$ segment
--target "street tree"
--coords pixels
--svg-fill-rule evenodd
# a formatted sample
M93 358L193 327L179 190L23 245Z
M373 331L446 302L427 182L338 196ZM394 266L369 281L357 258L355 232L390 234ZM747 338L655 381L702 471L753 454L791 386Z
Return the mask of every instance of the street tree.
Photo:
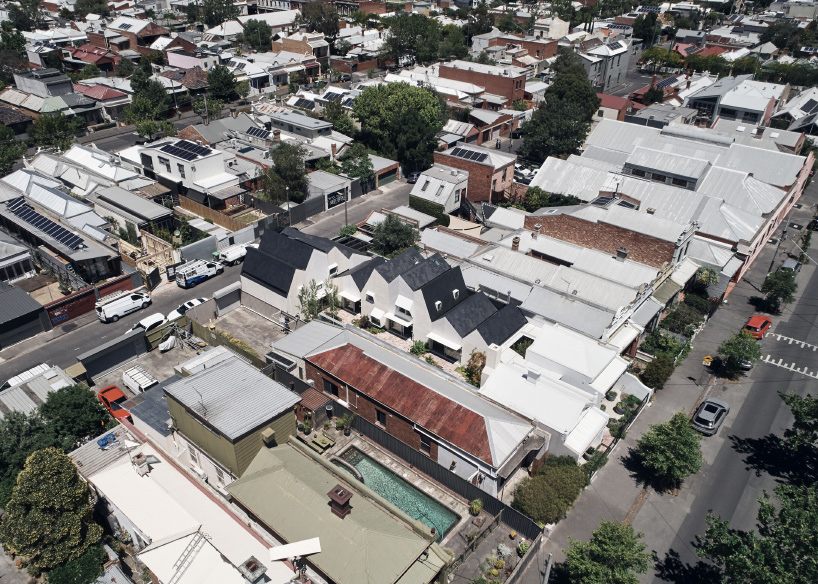
M0 176L4 176L11 171L14 163L23 156L26 150L25 144L16 138L13 130L7 126L2 125L0 128Z
M15 484L17 475L24 467L26 459L32 452L55 445L56 439L51 427L46 423L45 419L36 412L28 416L20 412L11 412L0 419L0 507L5 508Z
M40 409L40 413L50 426L57 440L65 451L69 452L75 449L88 439L96 436L115 425L114 420L100 402L95 393L82 384L76 384L59 389L49 394L47 399Z
M46 19L47 15L39 0L19 0L15 3L8 6L8 19L14 29L20 31L30 32L36 29L40 29L45 28Z
M768 275L761 287L761 292L765 294L765 300L771 313L778 313L782 304L788 304L794 301L798 287L795 281L795 273L791 270L779 270Z
M362 185L366 185L374 181L375 174L371 159L364 147L360 143L356 143L343 157L341 161L341 166L342 172L351 178L359 178Z
M742 362L754 362L761 358L762 353L760 343L751 335L750 331L742 330L733 334L730 338L725 340L717 349L717 353L722 357L722 361L726 376L733 377L740 371Z
M508 33L516 32L523 27L520 24L516 19L513 12L507 12L496 22L496 26L500 31Z
M333 5L322 2L310 2L303 5L301 9L301 19L307 26L308 30L323 33L327 38L328 42L333 43L339 31L339 16L337 10Z
M785 431L785 444L796 450L804 446L815 446L818 441L818 399L809 394L802 396L795 393L786 393L779 392L780 397L789 406L794 417L794 422L791 428Z
M250 85L248 80L244 80L237 83L235 89L237 94L242 102L246 102L246 100L250 93Z
M643 534L635 531L632 525L603 520L587 543L569 538L569 548L566 552L565 566L572 584L637 584L639 580L637 574L647 574L651 557L646 551L646 546L643 542Z
M353 114L361 123L361 141L369 148L388 158L397 160L410 171L427 168L432 165L437 133L441 130L446 119L446 109L442 99L433 89L426 87L415 87L402 83L390 83L365 88L353 103Z
M381 252L384 256L391 257L414 245L419 236L418 231L408 224L403 222L395 215L391 214L387 214L385 219L376 226L373 236L373 250Z
M676 412L668 422L651 425L649 430L637 441L637 452L643 468L658 486L678 488L689 475L695 474L700 470L703 459L700 446L701 437L693 428L684 412Z
M306 154L306 148L299 144L282 143L276 147L270 150L270 157L273 165L264 171L261 182L262 186L261 194L263 199L278 204L285 202L288 197L291 202L298 204L306 200L308 193L308 186L307 171L304 161Z
M759 500L760 506L757 515L758 532L737 530L730 527L729 522L711 513L707 517L707 530L696 546L696 551L699 556L710 560L722 571L720 581L730 584L799 584L809 582L818 582L818 562L816 558L815 543L818 538L818 487L814 484L803 486L783 484L774 488L775 502L766 491Z
M100 540L102 529L93 519L93 510L90 503L90 490L87 483L81 480L72 459L58 449L54 447L36 451L30 455L18 477L10 499L5 508L6 514L0 526L0 536L7 550L29 557L29 562L39 569L49 570L79 557L91 546Z
M272 45L272 30L269 24L264 21L260 21L252 18L245 23L243 35L245 40L252 48L258 52L269 52Z
M333 124L333 129L338 132L346 136L353 137L356 130L352 119L342 105L340 99L329 100L324 108L324 115L325 119Z
M200 20L209 28L237 18L240 12L239 6L234 5L233 0L202 0L201 5L191 5L188 10L188 18L193 21Z
M217 65L210 70L207 76L209 88L209 92L218 99L224 100L228 100L232 98L236 95L236 88L237 82L232 72L225 65Z
M468 55L468 51L466 38L461 28L455 25L446 25L442 30L443 38L439 46L439 56L442 58L448 58L463 59Z
M422 63L430 63L438 58L441 33L439 23L435 20L421 14L411 13L413 14L402 13L390 19L390 25L389 34L382 46L382 56L398 64L405 58Z
M223 101L214 97L205 98L204 96L199 96L193 104L194 113L200 116L206 116L210 119L218 119L221 115L224 105Z
M657 22L657 14L654 12L650 12L645 15L639 15L635 20L633 26L633 34L634 38L638 38L643 40L643 46L650 47L656 42L661 24Z
M31 136L39 146L48 147L53 147L63 151L68 150L75 139L77 133L83 128L85 124L83 119L77 116L73 117L65 116L60 113L47 113L39 116L32 125Z

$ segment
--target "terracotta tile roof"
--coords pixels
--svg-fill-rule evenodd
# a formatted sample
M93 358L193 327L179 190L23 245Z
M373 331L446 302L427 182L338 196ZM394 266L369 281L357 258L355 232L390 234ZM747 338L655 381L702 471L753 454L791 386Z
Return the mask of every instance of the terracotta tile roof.
M161 73L162 76L177 81L189 89L198 89L208 87L207 76L207 72L198 67L195 67L187 70L167 71Z
M611 109L620 110L627 107L629 99L625 98L601 93L597 93L597 97L599 97L601 101L601 107Z
M309 388L301 394L301 406L310 411L314 411L330 401L330 398L313 388Z
M328 373L434 434L489 464L494 464L484 417L381 363L364 354L361 348L348 344L341 347L310 356L308 360Z
M74 91L81 93L87 97L100 101L119 98L126 97L126 94L115 89L102 85L95 85L91 86L82 84L74 84Z

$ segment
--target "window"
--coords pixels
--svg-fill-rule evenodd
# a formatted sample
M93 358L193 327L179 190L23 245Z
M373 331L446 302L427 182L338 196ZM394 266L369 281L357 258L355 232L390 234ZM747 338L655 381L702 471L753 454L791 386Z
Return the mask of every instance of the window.
M497 179L494 179L492 182L492 190L495 191L497 190Z
M339 389L337 385L333 383L326 379L323 379L323 387L325 392L330 394L336 397L339 397Z
M659 182L666 183L668 178L664 175L657 173L652 173L651 176L651 180L655 182Z
M220 467L216 466L215 465L216 474L218 482L224 485L225 481L224 472Z
M412 318L411 312L402 307L398 306L396 308L396 312L401 315L405 316L409 318Z
M688 183L685 179L672 178L672 184L676 186L680 186L681 187L686 188Z
M168 159L160 156L159 158L158 156L158 163L165 166L167 172L171 171L170 163Z
M367 292L366 295L366 301L369 303L373 303L374 305L374 294L371 292Z
M421 191L425 191L429 185L431 181L428 179L426 179L426 180L421 188Z
M503 182L505 182L507 175L507 169L504 169L503 172L501 180Z
M378 410L376 410L376 422L379 426L384 427L385 427L386 423L386 416L385 412Z
M177 164L177 168L179 172L179 174L183 179L186 178L185 169L184 165L180 164Z
M460 199L460 196L462 191L460 190L456 190L455 193L454 199L454 203L458 203Z
M420 437L420 448L422 452L428 455L431 455L431 440L428 436L421 434Z
M647 173L643 170L637 169L631 169L631 175L641 177L645 177Z
M329 275L332 276L338 273L338 266L337 264L333 264L329 266Z
M599 109L597 113L598 117L603 117L604 112L603 111L602 109Z
M195 449L192 444L188 443L188 450L191 461L195 466L199 466L199 458L198 453Z

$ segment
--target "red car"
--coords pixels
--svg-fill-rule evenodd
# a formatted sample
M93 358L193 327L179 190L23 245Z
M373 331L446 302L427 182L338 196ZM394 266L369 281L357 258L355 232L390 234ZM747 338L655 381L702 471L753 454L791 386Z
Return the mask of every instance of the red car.
M115 419L126 419L132 421L128 411L122 408L122 404L129 399L118 386L112 385L102 389L98 393L98 398Z
M753 315L748 321L744 327L756 340L761 340L765 334L769 331L772 323L771 319L767 317L758 315Z

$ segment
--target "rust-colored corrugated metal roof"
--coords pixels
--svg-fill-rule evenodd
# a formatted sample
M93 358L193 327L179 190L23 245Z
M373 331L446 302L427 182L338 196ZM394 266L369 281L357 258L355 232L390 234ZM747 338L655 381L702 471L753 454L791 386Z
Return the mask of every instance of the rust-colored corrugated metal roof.
M434 434L489 464L494 465L484 417L381 363L364 354L360 348L349 344L309 357L308 360L345 383L389 408Z
M313 388L309 388L301 394L301 406L310 411L313 411L319 408L328 402L330 398Z

